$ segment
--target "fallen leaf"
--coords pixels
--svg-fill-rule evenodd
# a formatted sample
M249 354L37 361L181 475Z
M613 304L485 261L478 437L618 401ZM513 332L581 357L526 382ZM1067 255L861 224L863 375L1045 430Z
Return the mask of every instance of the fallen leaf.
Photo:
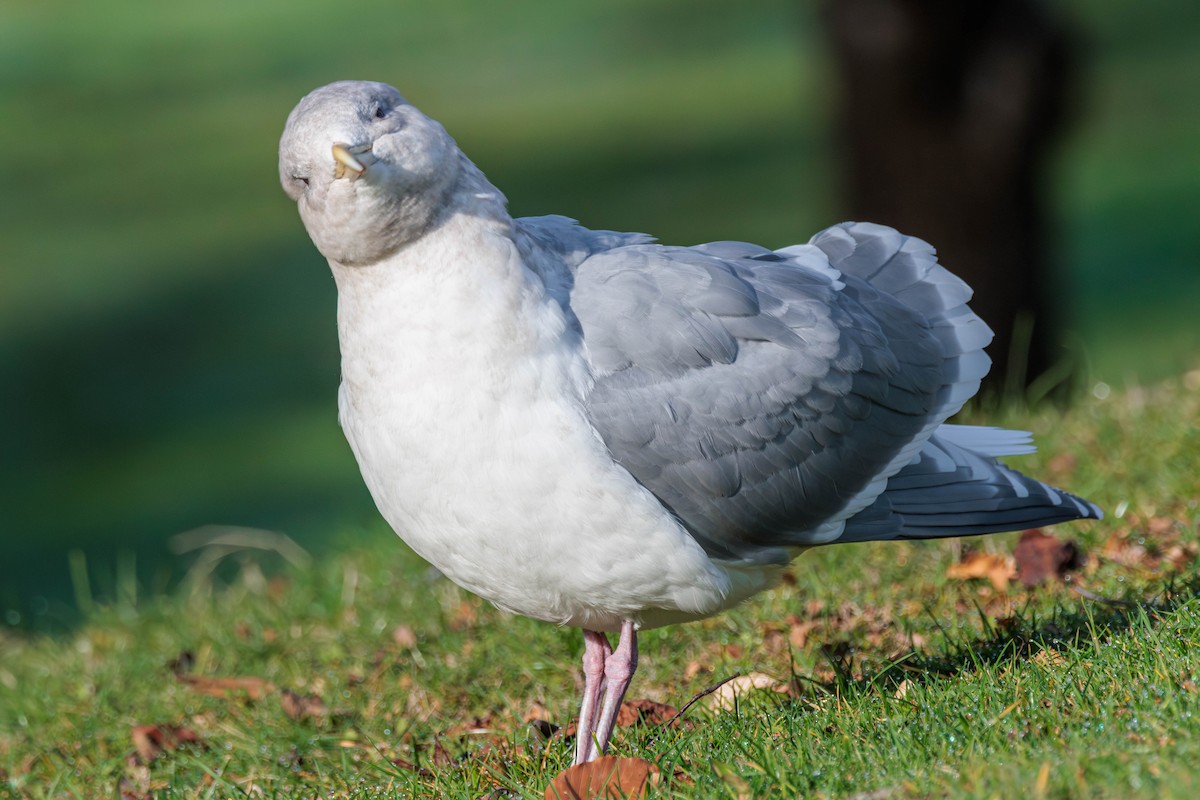
M807 642L809 634L819 625L817 620L805 620L795 615L788 616L789 630L789 642L794 649L803 649Z
M474 627L477 619L477 615L475 603L469 599L463 599L454 610L448 623L450 629L457 632L469 629Z
M626 727L639 723L649 726L655 726L660 725L676 716L679 712L675 707L646 699L639 699L623 702L616 717L616 725Z
M1014 551L1014 558L1017 568L1017 576L1025 586L1035 586L1049 580L1061 580L1067 572L1080 566L1083 561L1082 553L1073 541L1065 541L1036 529L1031 529L1023 532Z
M593 761L573 766L556 776L546 789L545 800L640 800L645 794L648 784L658 781L659 769L643 759L604 756Z
M398 625L393 629L392 634L393 641L401 648L411 649L417 645L417 639L415 633L408 625Z
M559 726L552 723L547 720L533 719L527 723L538 735L542 740L548 740L560 730Z
M1073 454L1064 452L1051 457L1048 461L1046 467L1046 479L1052 481L1056 486L1068 483L1075 470L1077 459Z
M769 675L758 672L738 676L723 684L709 696L707 703L712 710L720 712L733 710L737 699L751 691L760 690L768 690L776 692L787 691L787 686Z
M1011 557L993 554L982 551L972 551L965 554L959 562L952 565L947 569L946 578L958 580L987 579L998 592L1005 592L1011 579L1016 576L1015 564Z
M1189 542L1171 545L1164 554L1164 559L1177 569L1182 569L1186 567L1196 560L1197 552L1197 547L1194 543Z
M316 695L307 695L303 696L286 688L280 695L281 706L284 712L290 719L297 720L318 717L325 717L328 713L328 709L322 699Z
M1034 655L1031 660L1045 667L1058 668L1065 667L1067 663L1067 659L1060 651L1052 649L1043 649Z
M243 693L252 700L259 700L274 690L274 685L262 678L252 677L224 677L196 676L184 674L177 674L177 678L182 682L195 690L208 695L221 698L227 698L236 693Z
M202 740L194 731L187 727L166 725L139 725L133 727L130 732L138 761L142 765L148 764L167 751L177 749L185 745L202 745Z
M1171 532L1175 525L1175 520L1169 517L1156 516L1150 518L1147 523L1147 530L1152 536L1161 537Z

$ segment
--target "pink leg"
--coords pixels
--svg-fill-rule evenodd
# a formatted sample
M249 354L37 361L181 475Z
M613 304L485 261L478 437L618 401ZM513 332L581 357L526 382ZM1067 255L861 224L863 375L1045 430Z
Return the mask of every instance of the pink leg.
M580 764L594 759L599 756L595 744L595 734L601 694L605 687L605 665L613 651L606 635L601 632L584 630L584 641L583 668L585 679L584 692L576 734L576 754L574 764Z
M596 731L597 752L592 756L595 758L606 752L620 707L637 666L637 631L632 621L627 620L622 623L620 638L617 648L605 659L604 677L605 695L603 708Z

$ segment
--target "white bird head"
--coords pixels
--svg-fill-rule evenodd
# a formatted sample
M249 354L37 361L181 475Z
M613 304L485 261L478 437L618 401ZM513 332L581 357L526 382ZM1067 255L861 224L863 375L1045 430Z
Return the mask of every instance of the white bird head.
M455 143L440 124L421 113L388 84L363 81L341 81L318 88L303 98L289 115L280 143L279 156L280 179L285 192L297 203L303 221L315 245L326 258L348 266L369 265L387 257L405 244L420 237L447 205L462 170L462 156Z

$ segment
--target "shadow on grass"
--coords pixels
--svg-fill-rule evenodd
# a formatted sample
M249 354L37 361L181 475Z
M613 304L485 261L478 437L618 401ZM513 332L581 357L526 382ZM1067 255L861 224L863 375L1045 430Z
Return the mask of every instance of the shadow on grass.
M880 671L856 676L851 661L853 651L845 642L824 647L823 652L835 675L831 681L818 681L793 674L793 683L824 694L859 695L884 689L895 690L904 681L920 683L935 677L951 677L1012 661L1028 661L1044 651L1088 650L1134 628L1137 624L1159 625L1171 614L1200 595L1200 575L1187 576L1177 575L1169 578L1165 586L1149 599L1113 599L1094 596L1086 597L1090 604L1075 608L1054 607L1048 618L1020 613L992 622L981 612L986 636L972 640L957 640L947 631L943 631L947 645L941 653L915 649L893 660Z

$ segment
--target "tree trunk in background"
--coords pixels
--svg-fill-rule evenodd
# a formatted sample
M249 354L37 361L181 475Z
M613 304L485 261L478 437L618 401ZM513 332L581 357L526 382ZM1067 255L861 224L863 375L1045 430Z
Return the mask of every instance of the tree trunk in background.
M1051 146L1059 137L1072 84L1075 47L1066 25L1037 0L825 0L824 15L839 73L838 141L843 148L844 210L850 219L878 222L927 240L937 248L940 261L974 287L972 307L997 333L990 351L995 363L988 382L991 388L1019 389L1048 369L1059 356L1057 314L1052 301L1054 253L1048 245L1046 182Z

